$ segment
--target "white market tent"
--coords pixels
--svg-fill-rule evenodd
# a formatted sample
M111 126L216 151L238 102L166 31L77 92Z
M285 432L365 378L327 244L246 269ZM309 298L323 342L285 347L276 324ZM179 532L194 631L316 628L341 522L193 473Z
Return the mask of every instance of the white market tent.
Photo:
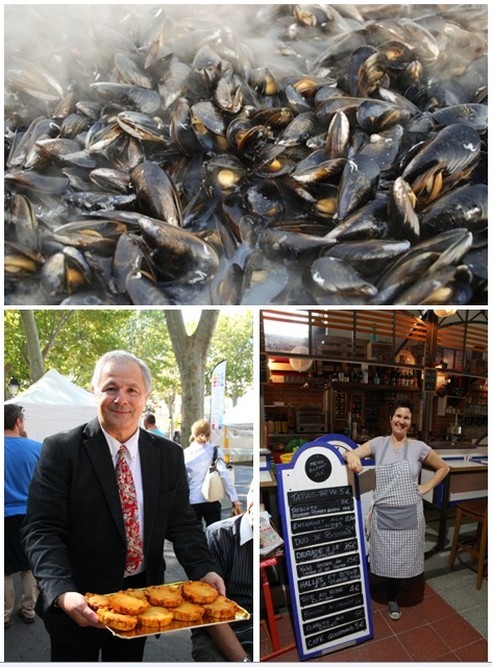
M254 392L250 391L237 400L236 405L225 412L223 422L225 429L225 440L224 444L225 448L229 450L233 461L246 460L252 460L253 456L253 416L255 413L257 403Z
M90 420L97 416L96 402L93 394L77 386L64 376L54 369L50 369L45 375L23 392L5 402L19 404L25 408L25 424L27 436L32 439L42 442L44 438L55 433L73 428Z

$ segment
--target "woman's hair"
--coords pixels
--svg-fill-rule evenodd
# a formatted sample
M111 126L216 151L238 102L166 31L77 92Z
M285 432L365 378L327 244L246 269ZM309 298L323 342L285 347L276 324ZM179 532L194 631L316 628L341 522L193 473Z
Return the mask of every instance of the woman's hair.
M413 416L414 409L413 404L409 401L401 399L402 400L397 400L391 405L390 412L390 419L394 416L395 412L400 408L407 408Z
M210 425L207 419L203 418L194 422L191 428L191 432L190 441L195 441L203 444L204 443L208 442L211 434L211 430Z
M144 362L134 355L128 352L120 350L113 350L100 357L96 364L93 374L91 384L96 389L99 385L103 369L106 364L113 361L121 361L127 363L134 363L140 368L142 375L146 391L150 393L152 383L150 370Z

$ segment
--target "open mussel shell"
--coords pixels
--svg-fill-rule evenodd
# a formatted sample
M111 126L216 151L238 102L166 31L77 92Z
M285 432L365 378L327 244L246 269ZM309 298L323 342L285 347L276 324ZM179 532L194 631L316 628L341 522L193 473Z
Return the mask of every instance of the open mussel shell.
M410 116L410 112L395 104L383 100L369 99L361 102L357 109L356 114L357 122L361 128L370 133L380 132L396 124L400 124L406 122Z
M76 291L85 284L89 284L92 280L92 272L90 267L82 252L75 248L70 246L65 246L62 251L55 253L48 258L44 263L41 270L41 281L48 293L61 294L70 294Z

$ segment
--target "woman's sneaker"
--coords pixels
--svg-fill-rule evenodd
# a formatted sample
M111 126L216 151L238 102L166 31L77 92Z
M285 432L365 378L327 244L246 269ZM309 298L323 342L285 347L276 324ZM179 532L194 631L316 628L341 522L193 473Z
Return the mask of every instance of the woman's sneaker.
M396 620L400 619L401 615L400 607L396 601L389 601L388 603L388 607L389 615L392 620Z

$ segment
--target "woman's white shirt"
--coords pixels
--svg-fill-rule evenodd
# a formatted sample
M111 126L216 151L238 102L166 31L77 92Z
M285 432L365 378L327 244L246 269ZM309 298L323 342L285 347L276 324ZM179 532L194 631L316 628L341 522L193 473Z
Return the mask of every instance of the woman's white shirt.
M184 455L190 492L190 504L196 504L206 502L201 491L202 484L212 460L213 455L214 445L209 442L202 444L193 441L189 446L184 449ZM217 462L217 468L223 482L226 493L232 503L239 499L225 462L221 460ZM218 447L217 454L219 458L223 458L223 453L220 447Z

